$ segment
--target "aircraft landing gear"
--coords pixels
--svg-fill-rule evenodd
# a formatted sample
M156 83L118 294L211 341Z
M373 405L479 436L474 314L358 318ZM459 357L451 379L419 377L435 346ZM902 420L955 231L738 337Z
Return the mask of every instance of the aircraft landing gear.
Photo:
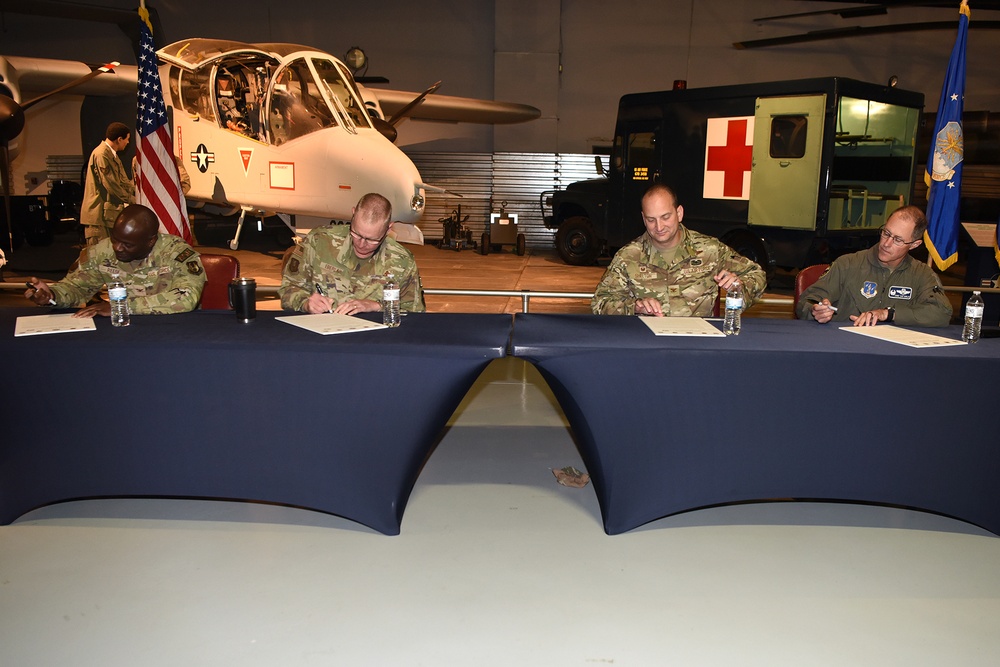
M240 213L234 238L229 241L229 246L231 250L237 250L239 245L239 240L247 213L253 211L253 209L243 208ZM279 213L276 215L290 231L293 240L297 240L301 235L298 233L294 224L293 217L287 214ZM264 212L259 212L260 214L258 225L258 230L260 230L263 224L264 216Z
M239 241L245 218L245 217L249 209L243 208L240 213L234 238L229 241L229 248L234 251L238 249Z

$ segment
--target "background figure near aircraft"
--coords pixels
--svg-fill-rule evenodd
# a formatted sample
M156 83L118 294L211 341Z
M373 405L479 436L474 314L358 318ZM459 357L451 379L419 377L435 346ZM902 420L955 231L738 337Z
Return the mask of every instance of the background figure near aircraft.
M394 239L387 237L391 222L391 204L384 196L371 192L362 197L353 210L350 225L330 225L314 229L293 252L283 271L279 295L284 309L312 313L332 312L351 315L381 310L382 292L387 272L392 274L400 289L400 309L406 311L424 311L425 307L420 279L414 257Z
M25 297L39 305L50 305L50 299L58 307L75 307L86 302L110 281L113 273L118 272L128 291L128 306L132 314L166 314L191 311L198 306L205 281L205 272L198 253L177 236L158 233L159 221L152 210L142 205L134 204L125 208L116 220L108 238L82 250L77 267L62 280L50 286L44 281L32 276L28 281L34 287L25 292ZM110 304L103 300L84 307L75 313L74 317L110 316Z
M766 283L766 275L759 265L737 253L717 239L689 230L682 225L683 209L671 188L661 183L648 188L642 199L642 216L647 232L617 252L596 289L591 305L594 314L612 314L711 317L720 288L729 289L736 281L742 284L744 292L744 308L749 307L763 291Z
M922 243L921 239L928 223L924 214L918 207L910 205L899 208L891 214L882 228L878 245L838 258L823 276L803 292L798 303L797 312L800 319L813 319L821 323L850 320L857 326L869 326L884 322L906 325L935 327L946 326L950 321L953 308L943 292L939 278L928 266L913 259L908 253Z
M116 218L126 205L134 202L134 186L117 154L129 144L130 132L127 126L119 122L114 122L107 127L105 140L92 152L87 166L84 193L81 208L80 221L84 228L87 245L93 245L108 237L110 228L114 225Z

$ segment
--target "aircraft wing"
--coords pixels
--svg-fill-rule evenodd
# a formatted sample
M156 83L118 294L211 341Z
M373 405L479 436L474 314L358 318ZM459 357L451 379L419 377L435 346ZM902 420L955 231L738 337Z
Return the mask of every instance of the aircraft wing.
M523 104L432 94L425 97L422 102L406 116L417 120L490 124L507 124L524 122L540 118L540 110L532 106ZM388 119L420 95L420 93L365 87L365 92L376 97L379 105Z

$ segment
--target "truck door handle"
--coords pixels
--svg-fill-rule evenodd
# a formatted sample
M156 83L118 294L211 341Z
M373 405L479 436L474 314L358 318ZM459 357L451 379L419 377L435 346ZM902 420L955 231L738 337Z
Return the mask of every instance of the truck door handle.
M783 168L790 166L791 163L788 161L779 161L779 166Z

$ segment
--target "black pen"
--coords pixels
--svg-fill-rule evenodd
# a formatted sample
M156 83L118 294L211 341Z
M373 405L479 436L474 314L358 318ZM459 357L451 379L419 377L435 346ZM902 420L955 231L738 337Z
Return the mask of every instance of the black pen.
M327 296L322 286L317 282L314 285L317 294L321 296L325 297ZM333 307L332 302L329 310L326 312L333 313Z
M37 286L29 282L25 282L27 287L34 290L35 292L39 291ZM55 306L57 302L52 298L50 298L48 304L48 305Z

